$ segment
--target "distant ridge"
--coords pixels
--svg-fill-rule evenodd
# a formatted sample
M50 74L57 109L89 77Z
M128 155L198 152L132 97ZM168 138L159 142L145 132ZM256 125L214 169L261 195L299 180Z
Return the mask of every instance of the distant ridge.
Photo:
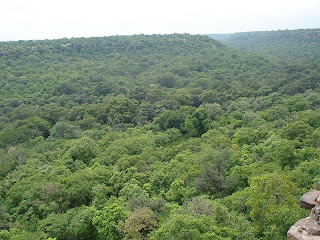
M208 34L207 36L211 37L228 45L243 50L250 50L256 52L276 56L288 60L306 62L304 61L313 62L319 62L320 52L320 27L315 29L282 30L272 31L265 31L245 32L230 34Z

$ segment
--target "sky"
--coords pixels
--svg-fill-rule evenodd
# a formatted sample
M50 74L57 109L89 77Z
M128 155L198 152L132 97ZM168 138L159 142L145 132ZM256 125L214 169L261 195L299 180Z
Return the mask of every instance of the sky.
M122 35L145 34L161 34L180 33L203 34L274 30L316 28L320 28L320 0L198 0L192 1L186 0L79 0L0 0L0 41L32 40L43 39L55 39L62 38Z

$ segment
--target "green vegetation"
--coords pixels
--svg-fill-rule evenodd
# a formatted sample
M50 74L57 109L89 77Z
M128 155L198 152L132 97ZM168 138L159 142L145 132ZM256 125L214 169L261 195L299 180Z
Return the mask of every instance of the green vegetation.
M311 66L315 65L319 66L320 52L320 28L316 29L285 30L272 31L246 32L231 34L212 34L208 36L221 41L230 46L237 48L275 56L293 62L299 61L301 63L308 64Z
M320 68L305 58L303 63L234 49L205 36L174 35L145 35L34 41L0 42L0 239L49 239L53 240L108 239L285 239L289 226L308 213L298 207L300 195L320 180Z

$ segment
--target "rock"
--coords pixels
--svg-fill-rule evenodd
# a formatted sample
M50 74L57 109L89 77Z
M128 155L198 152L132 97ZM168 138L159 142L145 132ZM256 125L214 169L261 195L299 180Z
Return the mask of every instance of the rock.
M316 199L318 199L320 195L320 191L314 190L310 190L310 191L304 194L303 195L301 198L300 207L306 209L312 209L314 206L320 204L316 202Z
M302 195L300 205L301 208L308 209L312 209L309 217L301 219L292 226L287 233L287 240L320 240L320 182L318 182L316 186L316 190L312 190Z
M307 217L300 220L295 224L291 227L287 233L287 239L290 240L320 240L320 225L312 218L311 217Z

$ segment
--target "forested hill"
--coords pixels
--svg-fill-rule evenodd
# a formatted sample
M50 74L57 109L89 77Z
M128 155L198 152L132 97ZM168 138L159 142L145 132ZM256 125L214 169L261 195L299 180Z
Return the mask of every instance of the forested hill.
M41 239L62 240L147 239L158 240L211 239L228 240L285 239L286 232L293 223L308 214L298 207L299 196L320 179L320 112L319 67L233 48L206 36L183 34L167 35L143 35L34 41L0 42L0 240Z
M111 93L115 94L134 95L133 90L146 94L153 88L199 88L203 90L212 90L224 95L218 101L245 96L263 95L286 88L288 83L294 81L288 73L293 67L271 62L265 58L231 49L207 37L186 35L162 35L76 39L66 39L50 41L33 41L6 43L0 43L1 61L1 82L0 91L1 111L8 105L31 104L42 105L47 103L58 102L63 105L68 104L68 100L80 103L90 103L99 101L101 97ZM140 98L144 96L131 96L131 98ZM295 89L292 94L302 90Z
M320 28L316 29L310 29L288 30L269 31L249 32L244 32L232 34L211 34L210 37L221 41L230 46L241 49L250 50L260 53L272 55L291 61L299 61L313 65L316 61L318 68L320 64L319 60L320 58Z
M209 90L215 93L215 99L209 100L221 102L242 97L262 96L278 91L292 94L301 93L310 88L314 90L316 86L312 79L318 72L312 72L297 65L271 60L260 56L239 51L225 46L205 36L177 35L164 35L116 37L79 39L67 39L48 41L28 41L0 43L0 62L1 72L0 99L1 103L0 110L5 111L21 104L34 105L43 105L47 103L57 102L61 105L73 105L72 101L78 104L99 102L103 96L110 94L123 94L140 101L151 89L172 88L198 88L205 91ZM134 96L133 91L140 91L143 96Z

